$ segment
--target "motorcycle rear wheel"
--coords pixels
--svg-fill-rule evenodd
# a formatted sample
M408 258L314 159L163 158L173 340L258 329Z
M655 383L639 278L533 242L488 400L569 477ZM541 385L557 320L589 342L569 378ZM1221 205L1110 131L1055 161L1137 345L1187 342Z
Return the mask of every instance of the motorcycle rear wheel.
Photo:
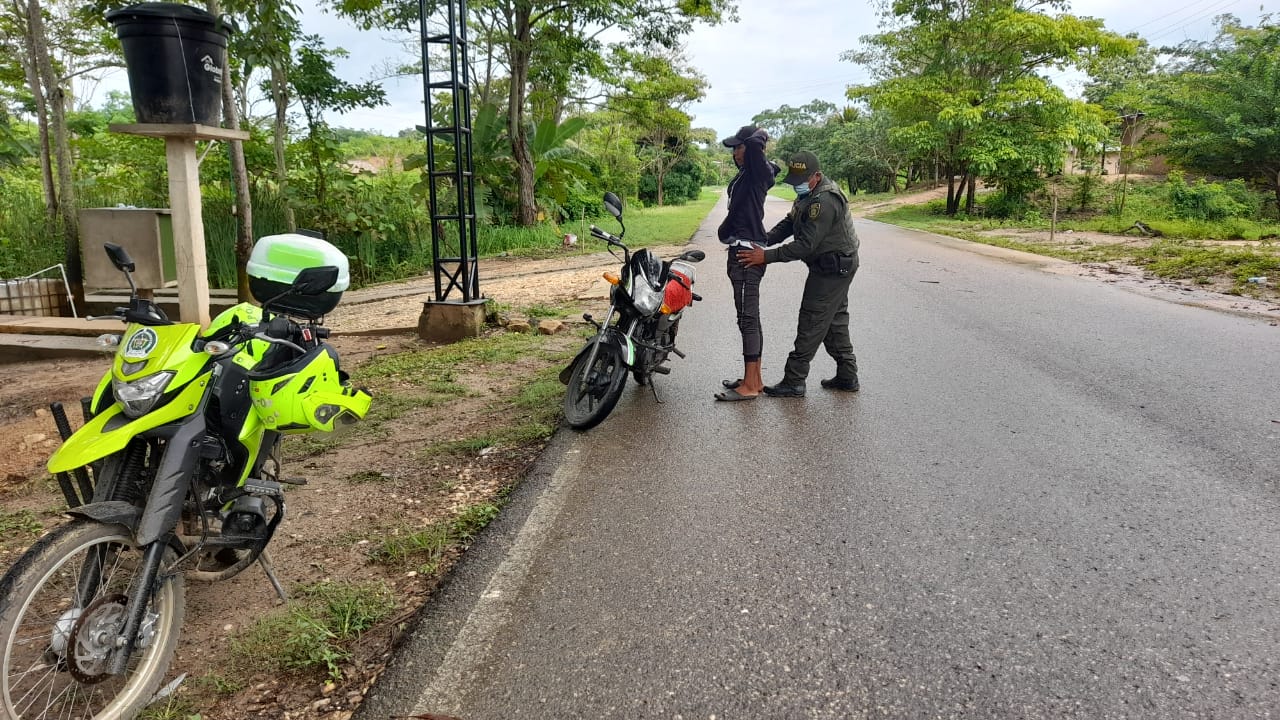
M568 383L564 404L564 411L567 424L577 430L587 430L604 420L616 405L625 385L628 371L619 353L607 346L600 345L589 369L587 365L590 352L582 354L575 362Z
M97 720L128 720L151 701L172 662L184 616L184 586L181 574L165 578L154 595L125 674L119 676L107 674L116 635L122 627L129 589L142 565L142 556L127 527L80 520L59 527L38 541L0 581L0 716L8 720L27 720L50 717L93 718ZM176 560L176 553L167 552L166 561Z

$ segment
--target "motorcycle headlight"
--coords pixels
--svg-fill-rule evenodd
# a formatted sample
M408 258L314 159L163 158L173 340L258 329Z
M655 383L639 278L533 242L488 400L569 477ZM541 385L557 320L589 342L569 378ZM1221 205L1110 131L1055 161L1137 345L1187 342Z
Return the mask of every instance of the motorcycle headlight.
M635 278L632 282L631 298L634 305L642 314L647 316L655 313L661 305L663 298L663 293L654 289L642 278Z
M154 408L163 395L165 389L176 374L172 371L163 371L132 382L128 382L113 378L112 385L114 396L122 404L124 413L128 418L139 418Z

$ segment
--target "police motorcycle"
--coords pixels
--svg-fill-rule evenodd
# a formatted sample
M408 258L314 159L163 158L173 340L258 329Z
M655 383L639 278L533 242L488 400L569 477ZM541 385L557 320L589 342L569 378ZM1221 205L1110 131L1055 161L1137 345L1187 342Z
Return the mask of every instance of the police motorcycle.
M285 515L284 483L306 483L280 477L279 446L283 435L329 431L364 417L370 406L370 394L352 387L320 322L349 284L346 256L323 240L292 234L267 237L256 243L249 265L251 291L263 306L242 303L221 313L204 332L198 324L172 322L151 300L140 296L132 280L133 262L122 248L107 243L106 252L132 288L130 303L113 314L127 323L108 371L84 406L86 423L73 435L59 406L54 410L64 441L47 463L68 501L71 520L40 538L0 580L0 720L47 718L128 719L153 701L173 658L184 617L186 580L226 580L258 562L282 599L285 593L272 572L266 548Z
M603 321L598 323L589 312L582 317L598 330L558 377L568 386L563 407L567 424L576 430L586 430L602 422L615 407L630 373L639 385L652 385L652 376L671 372L666 363L670 355L686 357L675 345L679 322L685 308L702 298L692 291L695 276L693 264L704 259L705 255L701 250L689 250L669 261L664 261L645 248L632 253L624 243L625 226L622 222L622 201L610 191L604 195L604 206L620 224L622 234L615 236L593 225L589 229L592 236L605 242L616 258L615 248L622 251L621 272L606 272L603 277L611 284L609 309Z

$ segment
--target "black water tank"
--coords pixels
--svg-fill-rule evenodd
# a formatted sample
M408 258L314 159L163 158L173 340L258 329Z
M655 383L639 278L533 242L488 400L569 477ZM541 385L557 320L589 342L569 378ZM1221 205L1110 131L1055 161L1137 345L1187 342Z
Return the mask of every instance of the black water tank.
M154 2L137 4L108 12L105 17L114 27L123 47L136 120L140 123L221 125L222 75L230 26L202 9L176 3Z

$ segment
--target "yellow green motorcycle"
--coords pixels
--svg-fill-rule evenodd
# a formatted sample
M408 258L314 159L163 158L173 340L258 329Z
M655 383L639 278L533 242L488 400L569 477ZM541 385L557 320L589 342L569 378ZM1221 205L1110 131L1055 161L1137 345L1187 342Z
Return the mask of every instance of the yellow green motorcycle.
M256 244L249 265L251 290L262 306L244 303L222 312L208 327L170 321L156 304L138 293L132 279L133 262L122 248L108 244L105 250L133 287L129 306L115 309L128 326L119 338L111 368L85 405L86 424L70 435L64 416L58 420L65 441L47 462L68 500L72 519L38 540L0 580L0 720L43 718L128 719L154 700L171 662L183 621L185 580L222 581L258 562L282 598L285 592L273 574L266 548L285 515L284 482L279 470L278 449L282 435L327 431L364 417L370 407L370 394L352 387L320 322L348 286L346 257L323 240L295 234L264 238Z

